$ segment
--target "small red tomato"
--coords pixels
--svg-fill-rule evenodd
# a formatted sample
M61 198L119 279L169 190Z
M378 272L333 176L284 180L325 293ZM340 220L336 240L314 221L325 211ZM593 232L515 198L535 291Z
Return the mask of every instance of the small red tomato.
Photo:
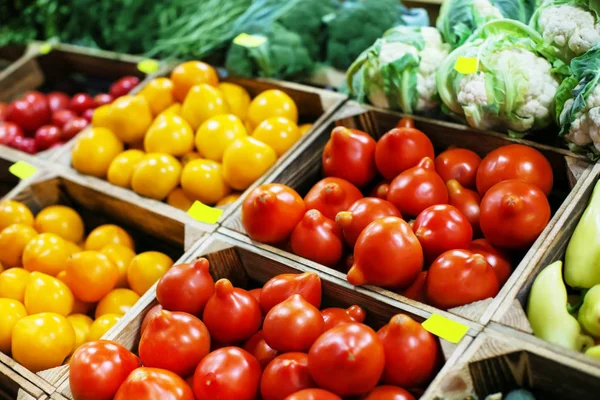
M359 189L349 182L343 179L333 177L323 179L314 185L304 198L304 202L307 210L314 209L318 210L327 218L334 220L338 212L348 210L352 204L363 197Z
M77 114L72 111L67 109L57 111L53 112L52 117L52 124L59 127L59 128L63 128L67 123L68 122L73 119L78 118Z
M414 396L413 396L406 390L396 386L387 385L383 385L377 387L366 396L363 400L415 400Z
M5 121L6 119L7 114L9 105L5 103L1 102L0 103L0 122Z
M66 93L60 92L51 92L46 95L48 103L51 113L55 114L54 113L61 110L65 110L69 108L71 99Z
M321 312L324 322L325 331L329 330L341 324L346 323L355 322L360 323L364 322L366 315L365 311L360 306L356 305L351 305L348 309L336 308L329 308L321 310Z
M400 294L410 299L424 303L426 302L425 283L426 281L427 271L422 271L418 276L416 280L408 287L404 290L400 292Z
M62 140L67 141L71 139L88 126L88 122L86 119L77 117L70 120L63 126L62 133L63 131Z
M91 122L93 117L94 111L95 110L91 108L86 110L82 113L82 118L86 119L89 122Z
M73 96L71 100L70 106L69 108L73 111L79 115L82 115L84 111L95 107L94 100L88 94L84 93L78 93Z
M477 171L481 162L481 157L474 152L470 150L462 148L451 148L438 155L435 159L435 167L436 171L445 182L452 179L456 180L463 186L467 188L476 188L476 177Z
M414 120L412 118L408 117L404 117L400 119L396 125L396 128L400 129L401 128L415 128Z
M303 200L296 191L286 185L278 184L265 184L257 187L247 196L242 205L242 223L248 235L254 240L266 243L275 244L279 243L287 239L291 234L295 227L305 214L305 205Z
M179 376L174 373L163 369L142 367L134 370L120 387L114 399L115 400L159 399L163 400L194 400L194 394L186 382Z
M268 366L264 369L261 380L260 388L263 400L284 400L287 396L304 389L317 387L310 375L308 369L308 357L306 353L290 352L279 356L270 362Z
M146 327L150 320L160 313L161 310L163 309L161 305L157 304L158 305L153 306L146 314L142 322L140 329L140 336L144 331Z
M322 389L312 388L310 389L305 389L297 392L285 398L284 400L342 400L340 397L328 391Z
M156 289L156 297L159 302L166 310L186 312L195 315L201 315L206 304L214 292L214 282L209 271L209 261L205 258L200 258L192 263L176 265L169 269L158 282Z
M308 302L317 308L320 308L322 294L321 281L318 274L314 272L307 272L300 274L281 274L272 278L266 282L262 289L260 296L260 304L264 314L266 314L276 305L286 300L294 294L299 294Z
M257 398L261 373L261 369L257 360L245 350L235 347L225 347L214 351L204 358L198 365L194 374L193 385L194 393L197 399L242 400L253 400Z
M480 207L480 223L483 234L493 245L505 248L524 248L532 244L542 232L550 220L551 212L547 197L537 186L520 180L513 179L501 182L495 185L487 191L482 200Z
M332 266L336 264L341 260L343 249L343 242L341 229L335 222L325 217L317 209L309 209L305 215L292 232L290 242L293 253L310 260L328 266Z
M262 290L262 288L256 288L248 291L260 304L260 297Z
M355 129L349 129L340 126L333 129L331 136L324 149L322 159L324 176L341 178L346 180L360 188L368 184L376 176L375 157L375 151L376 143L374 139L366 133Z
M371 190L370 197L374 197L379 198L385 200L387 200L387 196L389 191L389 183L388 181L384 181L379 183Z
M336 223L341 227L347 243L353 247L360 234L370 223L379 218L390 216L402 217L397 208L390 202L378 198L370 197L357 200L353 203L347 211L342 211L337 214L335 218Z
M262 330L258 330L244 345L244 350L248 351L252 355L257 359L260 365L263 370L274 358L278 356L279 352L273 349L268 345L264 339L264 335Z
M25 137L21 136L15 136L9 144L9 146L18 150L31 154L36 154L38 151L35 140L34 138Z
M401 173L391 182L387 200L396 206L403 216L416 216L426 208L438 204L446 204L448 201L448 193L444 182L435 171L433 160L430 158L423 158L416 166L408 169Z
M493 269L483 256L467 250L450 250L437 258L429 268L426 281L426 296L429 304L442 309L447 309L464 305L480 300L496 296L499 290L498 281Z
M512 271L511 262L509 256L499 249L494 247L487 239L477 239L472 242L467 249L474 253L483 255L486 260L493 268L499 283L501 288L509 278Z
M471 225L474 236L481 236L480 223L480 206L481 198L479 194L472 190L464 188L457 180L452 179L445 182L448 189L449 204L457 208L467 219Z
M46 97L42 94L38 92L27 92L23 98L12 102L9 106L7 114L7 120L16 123L24 130L33 132L41 126L50 122L51 114Z
M126 95L134 88L140 83L139 78L132 76L125 76L112 84L109 90L110 96L114 99Z
M113 100L112 96L106 93L101 93L93 97L95 107L93 108L97 108L103 105L111 104Z
M58 127L51 125L45 125L37 129L34 136L36 146L39 151L44 150L49 148L56 143L60 142L62 133Z
M419 164L424 157L434 159L434 150L433 145L429 138L421 131L413 128L396 128L391 130L382 136L377 143L375 154L375 159L378 171L388 180L392 180L401 173Z
M9 145L13 142L16 137L23 137L23 132L21 128L16 124L12 122L2 122L0 125L0 144Z

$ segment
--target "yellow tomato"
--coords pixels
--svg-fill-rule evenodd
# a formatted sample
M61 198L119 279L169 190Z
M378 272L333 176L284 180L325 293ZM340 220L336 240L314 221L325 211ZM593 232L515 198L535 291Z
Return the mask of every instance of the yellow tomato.
M26 310L22 303L14 299L0 298L0 352L7 354L9 354L11 350L11 346L12 332L15 325L19 320L27 316Z
M119 271L116 265L104 254L97 251L84 251L73 255L68 260L65 280L75 296L79 299L85 302L95 302L100 300L109 292L114 288L119 278Z
M246 130L241 120L233 114L223 114L208 119L201 125L196 134L195 141L196 147L200 153L207 159L219 162L222 161L224 150L235 140L247 136Z
M77 244L73 242L69 241L65 241L66 247L70 254L74 254L78 252L82 251L82 248Z
M18 267L22 265L21 261L22 257L23 251L28 243L38 235L35 229L28 225L18 223L8 226L0 234L0 260L6 267Z
M177 187L170 193L166 200L168 204L174 207L187 212L194 202L186 195L182 188Z
M142 139L152 122L152 113L149 105L145 97L139 96L126 95L118 98L97 116L95 111L92 121L93 128L105 128L113 132L122 142L129 143L133 143Z
M182 105L181 115L185 120L189 122L193 129L197 130L201 125L206 120L217 115L229 113L229 109L222 93L216 88L207 84L200 84L191 88Z
M135 292L129 289L119 288L121 289L115 289L110 292L98 303L95 314L96 319L105 314L112 314L123 315L139 300L140 296Z
M24 299L25 288L29 279L30 273L22 268L12 268L4 271L0 274L0 298L7 298L16 300L22 303Z
M61 205L55 205L44 208L35 218L34 227L40 233L53 233L68 241L77 243L82 241L84 233L84 224L80 215L73 209L69 207Z
M82 314L73 314L69 316L68 315L67 319L73 327L75 335L75 341L74 350L87 341L87 339L93 320L89 316Z
M128 277L129 287L139 295L142 295L153 286L155 282L159 280L173 264L172 259L163 253L152 251L139 254L132 260L128 270Z
M278 116L286 118L297 124L298 120L298 112L296 104L290 96L280 90L275 89L271 89L261 93L251 101L248 111L248 119L253 129L257 127L262 121L272 117Z
M118 244L129 248L135 251L134 241L130 235L125 230L118 226L111 224L107 224L96 227L88 236L84 246L85 250L94 250L98 251L110 244Z
M245 190L260 177L276 162L277 156L275 151L269 146L251 137L246 137L235 141L226 149L223 159L223 174L226 182L233 188L237 190Z
M92 324L89 332L87 337L87 341L94 341L99 340L121 319L121 315L113 314L104 314L95 320Z
M242 120L245 120L251 99L249 93L241 86L227 82L223 82L218 85L218 89L222 92L230 109L231 113L235 115Z
M220 200L216 205L217 206L223 206L228 205L235 202L237 200L238 200L241 195L241 193L231 193Z
M123 151L124 145L114 133L107 129L103 128L92 128L79 135L73 148L72 155L72 166L81 173L102 178L106 177L107 172L112 161L116 157Z
M180 162L171 155L158 153L151 153L146 155L138 165L133 174L132 181L132 189L140 195L159 200L165 199L168 195L179 183L182 168Z
M169 107L159 114L157 115L160 116L181 116L181 103L175 103Z
M10 200L7 200L0 202L0 231L11 225L20 223L26 225L33 226L34 220L33 215L27 206L21 202Z
M171 106L175 101L173 95L173 90L174 86L172 81L167 78L156 78L151 81L143 88L139 94L140 95L146 98L153 115L157 115Z
M60 236L52 233L43 233L38 235L34 238L25 246L22 257L23 268L31 272L38 271L55 277L59 272L65 269L67 260L71 255L65 242Z
M119 278L115 287L119 288L127 286L127 270L129 265L131 261L135 256L135 252L129 248L121 245L115 244L110 244L105 246L101 249L101 253L105 254L117 267L119 271Z
M190 152L181 157L181 163L183 167L189 163L190 161L202 158L202 156L197 152Z
M155 121L149 129L144 139L144 147L146 152L151 153L163 153L175 156L182 156L192 151L194 147L194 135L189 123L179 116L175 115L162 115L157 117Z
M283 117L272 117L262 121L252 134L253 137L272 147L280 158L286 151L292 147L301 136L298 129L297 125L293 122Z
M198 200L203 203L209 205L214 204L228 194L231 190L223 178L223 170L221 164L210 160L199 159L190 162L184 167L181 178L181 185L186 195L191 199Z
M24 305L29 315L47 312L55 313L63 316L67 316L72 312L74 303L74 297L68 286L60 280L54 277L38 272L32 272L25 289L24 298Z
M114 158L109 167L107 174L107 178L109 182L120 187L129 188L131 187L131 180L134 170L145 155L143 151L135 149L131 149L123 152Z
M298 127L300 135L303 136L311 130L309 129L312 129L313 124L307 123L309 124L303 124Z
M36 372L60 366L68 355L72 352L75 344L75 332L70 322L63 316L52 313L43 313L24 317L17 322L13 329L12 346L12 357L19 363L33 372Z
M219 81L216 71L209 65L203 62L197 61L188 61L177 66L172 72L170 78L174 85L173 92L174 97L179 101L184 101L189 91L193 86L201 84L208 84L212 86L217 86Z

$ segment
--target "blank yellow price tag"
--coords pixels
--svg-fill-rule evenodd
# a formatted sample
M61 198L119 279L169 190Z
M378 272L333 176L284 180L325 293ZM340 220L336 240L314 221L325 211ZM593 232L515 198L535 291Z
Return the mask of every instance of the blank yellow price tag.
M435 335L452 343L457 343L465 336L469 329L467 326L437 314L433 314L432 316L422 323L423 328Z
M158 70L159 66L159 62L155 60L149 59L139 62L137 65L138 70L146 74L152 74L156 72Z
M478 69L478 57L467 57L459 56L455 64L454 69L460 73L466 75L476 73Z
M214 224L217 223L222 214L224 210L208 206L196 200L187 212L187 214L198 221L210 224Z
M43 55L47 54L51 51L53 47L52 44L48 43L45 43L41 45L39 49L39 53Z
M9 167L9 172L21 179L26 179L33 175L38 169L32 165L27 163L23 161L19 161Z
M245 47L257 47L261 45L267 41L267 37L255 35L251 35L244 33L240 33L235 39L234 37L233 43Z

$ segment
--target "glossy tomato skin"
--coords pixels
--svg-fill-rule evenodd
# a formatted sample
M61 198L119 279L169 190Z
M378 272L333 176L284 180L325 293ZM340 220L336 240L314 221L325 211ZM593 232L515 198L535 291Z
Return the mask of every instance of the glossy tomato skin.
M256 288L248 291L260 304L260 297L262 290L262 288Z
M284 400L342 400L340 397L326 390L313 388L314 389L305 389L297 392L285 398Z
M114 82L111 86L109 90L110 96L114 99L126 95L135 87L139 84L139 78L132 76L126 76Z
M262 375L260 387L263 400L282 400L292 394L304 389L317 387L310 375L308 369L308 357L306 353L292 352L277 356L264 370Z
M325 331L329 330L341 324L355 322L360 323L364 322L366 315L365 310L358 305L351 305L348 309L336 308L329 308L321 310L321 313L324 321L324 325Z
M45 96L38 92L27 92L23 98L15 101L10 104L7 113L7 121L11 121L16 123L23 129L27 131L34 131L41 126L49 122L51 115L47 100Z
M196 399L242 400L254 400L257 396L261 374L261 369L257 360L245 350L237 347L224 347L209 354L199 363L194 374L193 386Z
M399 174L391 183L387 199L396 206L403 216L416 216L426 208L438 204L446 204L448 201L448 193L444 182L436 172L431 158L423 158L416 166L408 169Z
M314 272L307 272L300 274L281 274L274 277L267 281L263 287L260 296L260 305L265 315L275 306L295 294L300 294L308 302L317 308L320 308L322 294L321 281L318 274Z
M525 248L534 242L549 222L551 215L551 209L547 198L538 187L520 180L513 179L501 182L495 185L487 191L482 200L480 207L480 223L483 234L493 245L503 248Z
M425 287L428 302L435 307L446 309L457 307L477 301L496 296L499 290L499 284L493 269L483 256L467 250L451 250L442 254L433 262L428 271Z
M396 125L396 128L400 128L398 129L405 128L415 128L414 120L412 118L406 117L404 117L400 119Z
M76 349L70 361L69 385L74 400L112 400L121 385L127 378L131 372L140 366L139 358L122 346L110 341L101 340L85 343Z
M37 129L34 138L36 143L36 147L41 151L49 148L60 141L62 134L61 130L57 127L52 125L44 125Z
M415 400L414 396L413 396L406 390L396 386L388 385L383 385L377 387L366 396L363 400Z
M52 117L52 124L60 128L63 128L66 124L70 120L78 117L76 113L70 110L66 109L64 109L57 111L53 112Z
M318 338L311 348L308 355L308 365L311 376L319 387L333 392L340 396L360 395L368 392L376 386L380 379L384 370L385 358L383 344L375 332L368 326L358 323L346 323L338 326L326 332Z
M102 93L98 94L93 98L95 106L94 108L100 107L100 106L112 103L113 99L113 97L109 94L105 93Z
M546 195L550 194L553 184L553 173L551 165L544 155L537 150L528 146L519 144L513 144L501 147L487 154L482 161L478 170L476 179L478 192L483 196L491 187L500 182L513 179L518 179L536 186Z
M163 369L142 367L132 372L120 388L113 400L136 400L149 399L172 400L194 400L194 394L186 381L174 373Z
M501 249L495 247L486 239L479 239L472 241L468 247L469 250L477 254L481 254L492 267L493 268L499 283L500 287L502 287L509 277L512 272L512 264L509 255Z
M291 236L290 242L292 250L295 254L321 264L328 266L333 266L341 260L344 245L341 230L335 222L327 218L319 211L315 209L310 209L294 229Z
M88 123L92 121L94 112L95 110L91 108L89 108L83 112L81 116L87 121L88 121Z
M355 129L349 129L340 126L333 129L331 136L324 149L322 158L323 170L325 176L330 177L338 177L346 180L360 188L368 184L376 176L375 155L376 141L366 133Z
M78 93L73 96L71 100L69 108L73 111L79 115L83 114L83 112L91 108L95 108L95 103L93 99L88 94L84 93Z
M422 271L411 285L399 293L402 295L413 300L425 303L426 301L425 284L427 275L427 271Z
M347 211L342 211L337 214L335 218L336 223L342 228L343 234L346 241L350 246L354 246L360 234L370 223L379 218L390 216L402 218L401 214L393 204L385 200L373 197L368 197L357 200L353 203Z
M153 306L146 314L142 322L140 329L140 336L144 331L151 319L158 315L163 308L160 304L156 304L158 305Z
M262 330L259 330L245 343L243 348L247 351L257 359L262 369L264 369L273 359L279 355L278 351L273 349L268 345L264 339L264 335Z
M306 208L303 200L296 191L287 186L279 184L265 184L257 187L247 196L242 205L242 223L246 231L251 238L258 241L266 243L275 244L282 242L288 238L297 224L305 214Z
M61 110L65 110L69 108L70 104L70 97L66 93L60 92L50 92L46 96L51 113L54 113Z
M389 191L389 183L388 181L384 181L379 183L371 190L370 196L384 200L387 200L387 196Z
M9 144L9 146L21 151L31 154L36 154L38 151L36 143L34 138L25 137L21 136L15 136Z
M305 206L308 210L313 209L319 210L325 217L334 221L338 212L348 210L352 204L363 197L359 189L351 183L343 179L332 177L328 177L316 183L307 194L304 199Z
M414 128L394 128L382 136L377 143L375 154L375 159L378 171L388 180L392 180L401 173L419 164L422 159L426 157L434 159L434 150L433 145L429 138L422 132Z
M480 210L481 196L475 191L465 188L456 180L451 179L445 182L448 189L448 194L449 198L448 203L458 209L467 219L471 225L474 236L481 236L480 221Z
M77 117L70 120L65 123L62 130L62 140L67 141L71 139L88 126L88 122L86 119Z
M9 145L13 142L16 137L23 137L24 134L21 128L16 124L12 122L2 122L0 125L0 144Z
M451 148L438 155L435 159L435 167L436 171L445 182L453 179L458 181L464 187L472 189L476 189L476 177L479 166L481 162L481 157L474 152L470 150L462 148Z

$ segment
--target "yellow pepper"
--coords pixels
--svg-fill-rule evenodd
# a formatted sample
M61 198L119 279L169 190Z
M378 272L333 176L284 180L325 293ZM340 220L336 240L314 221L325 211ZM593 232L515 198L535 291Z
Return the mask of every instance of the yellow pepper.
M153 119L149 104L145 98L141 96L133 96L127 95L116 99L112 104L100 107L94 114L92 122L92 126L106 128L113 132L122 141L126 143L132 143L141 140L150 126Z

